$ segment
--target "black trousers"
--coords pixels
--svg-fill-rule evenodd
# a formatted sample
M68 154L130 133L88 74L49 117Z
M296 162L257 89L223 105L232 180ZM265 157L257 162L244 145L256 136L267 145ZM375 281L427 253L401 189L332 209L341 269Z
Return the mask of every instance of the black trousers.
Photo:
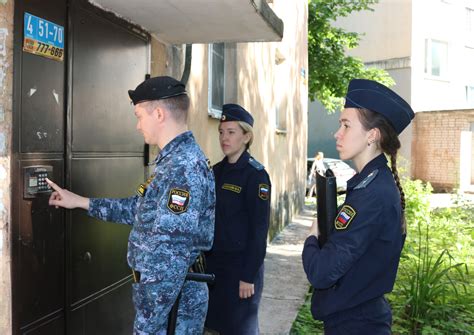
M391 309L387 301L384 297L380 297L359 305L353 308L337 313L329 319L324 322L324 334L328 335L391 335L391 328L392 318Z

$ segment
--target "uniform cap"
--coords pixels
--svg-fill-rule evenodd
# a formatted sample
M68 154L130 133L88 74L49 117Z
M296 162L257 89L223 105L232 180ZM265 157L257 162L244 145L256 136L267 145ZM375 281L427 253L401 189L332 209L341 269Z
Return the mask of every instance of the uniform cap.
M395 92L383 85L375 81L363 79L355 79L350 81L347 94L345 100L345 108L364 108L383 115L390 123L393 127L395 131L399 134L407 127L415 115L409 104Z
M137 86L135 90L129 90L128 93L134 105L135 105L141 102L148 101L164 99L185 94L187 94L185 89L185 85L181 82L171 77L167 76L160 76L147 79Z
M253 127L254 121L254 120L251 114L244 109L244 108L237 104L224 104L222 110L221 122L234 121L241 121L246 123Z

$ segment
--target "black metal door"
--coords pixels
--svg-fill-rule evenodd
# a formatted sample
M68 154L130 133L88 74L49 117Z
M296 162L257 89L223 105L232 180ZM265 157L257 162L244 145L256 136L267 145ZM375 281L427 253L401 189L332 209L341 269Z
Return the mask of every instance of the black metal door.
M65 211L50 208L47 203L48 196L43 194L25 197L25 168L31 166L48 166L51 170L51 178L75 192L92 197L124 197L132 194L138 183L143 181L145 170L143 163L143 139L135 130L135 120L126 90L134 87L145 78L148 60L148 36L130 28L128 24L81 1L49 0L32 0L15 2L15 63L13 155L12 247L13 334L131 334L134 314L131 298L131 277L126 261L127 240L130 228L122 225L100 222L89 217L81 210ZM54 60L22 51L23 18L26 12L65 27L68 32L66 40L67 57L62 61Z
M64 181L64 157L65 133L64 129L65 111L65 79L66 67L64 61L55 60L23 51L23 23L26 12L63 27L66 27L66 3L60 0L40 1L15 1L14 67L13 144L12 171L13 178L12 197L12 294L13 334L63 334L65 330L65 286L66 282L65 261L65 228L62 211L51 209L48 204L48 193L29 193L28 187L39 189L41 172L35 178L27 179L27 167L47 167L52 172L48 175L62 185Z
M74 5L71 10L71 50L70 107L68 135L67 161L68 165L67 177L71 191L93 197L125 197L133 194L137 185L143 181L145 170L143 164L143 139L135 128L136 120L126 91L143 80L147 69L147 41L124 27L103 17L100 12L80 5ZM67 236L69 243L67 264L70 274L68 285L69 318L68 329L70 334L131 334L134 315L131 294L131 273L126 261L127 241L130 227L111 223L103 223L89 217L82 211L74 211L66 218Z

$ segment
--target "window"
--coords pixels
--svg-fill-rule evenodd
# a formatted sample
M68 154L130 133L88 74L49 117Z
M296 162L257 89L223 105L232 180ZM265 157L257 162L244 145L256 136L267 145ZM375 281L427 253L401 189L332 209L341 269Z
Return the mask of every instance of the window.
M425 39L425 67L424 72L430 76L443 78L447 76L448 64L447 66L448 58L448 43L446 42L435 40L429 39Z
M474 107L474 84L472 85L466 85L466 101L469 107Z
M209 57L208 76L209 80L208 89L208 112L211 117L220 118L222 111L222 107L224 103L225 85L225 44L223 43L209 44Z

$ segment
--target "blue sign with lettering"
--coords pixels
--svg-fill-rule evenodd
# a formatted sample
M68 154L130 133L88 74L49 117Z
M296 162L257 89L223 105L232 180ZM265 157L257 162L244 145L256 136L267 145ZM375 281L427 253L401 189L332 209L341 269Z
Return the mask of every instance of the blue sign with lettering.
M24 41L23 50L35 54L58 60L63 60L64 50L64 27L61 26L49 21L25 12L24 15Z

